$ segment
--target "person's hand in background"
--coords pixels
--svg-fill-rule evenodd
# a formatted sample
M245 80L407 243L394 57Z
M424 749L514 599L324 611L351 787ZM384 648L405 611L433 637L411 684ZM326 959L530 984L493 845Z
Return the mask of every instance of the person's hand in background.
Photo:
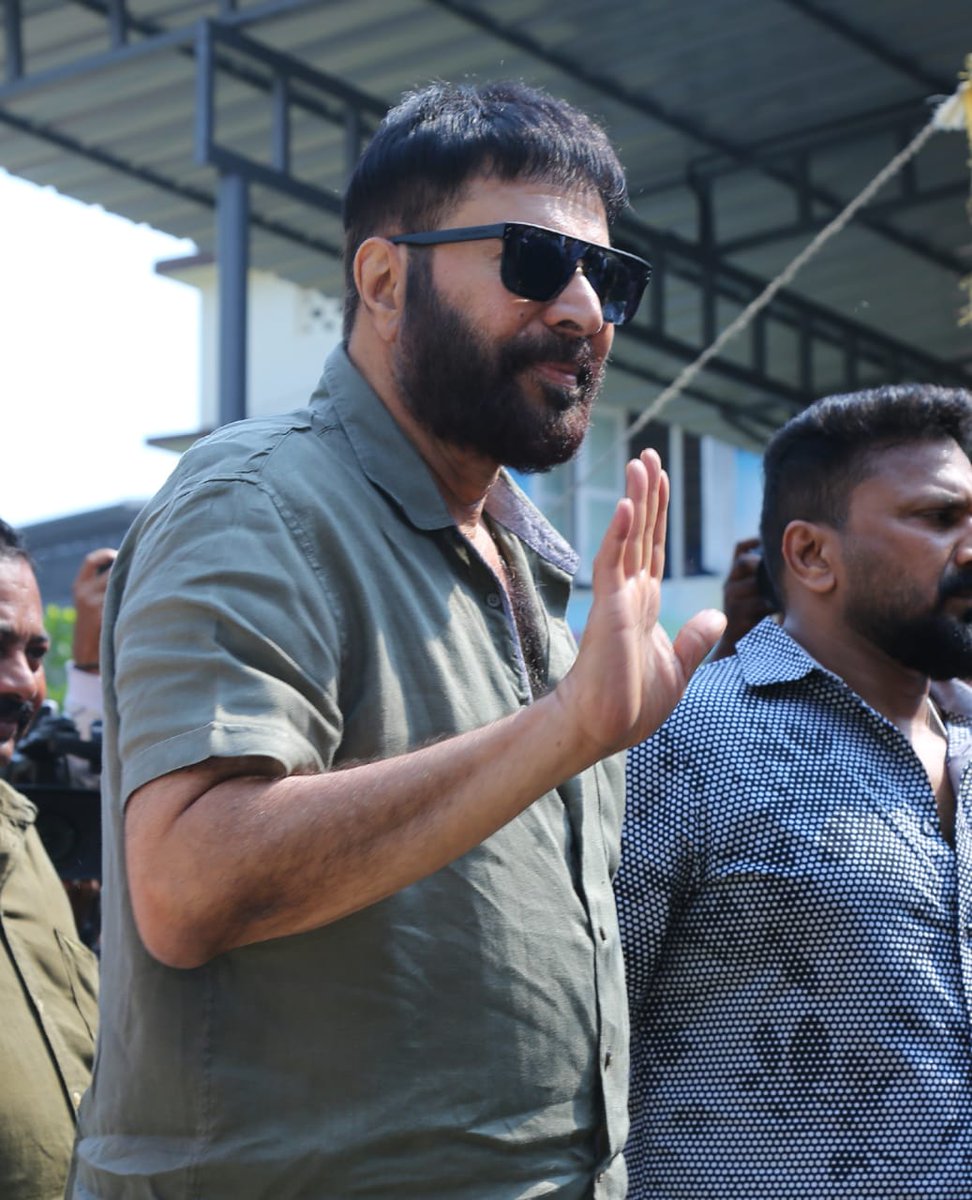
M100 672L100 640L103 610L110 568L117 554L116 550L109 548L99 548L86 555L73 584L73 594L76 611L72 653L73 663L76 669L95 674Z

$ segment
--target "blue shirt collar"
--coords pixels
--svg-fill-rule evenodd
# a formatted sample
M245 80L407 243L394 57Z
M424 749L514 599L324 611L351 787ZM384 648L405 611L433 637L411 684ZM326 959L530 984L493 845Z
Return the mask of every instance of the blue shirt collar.
M736 650L742 675L749 686L760 687L796 681L817 672L836 680L846 687L846 683L835 673L822 666L771 617L767 617L739 641ZM932 682L930 692L945 716L952 720L972 724L972 686L958 679Z

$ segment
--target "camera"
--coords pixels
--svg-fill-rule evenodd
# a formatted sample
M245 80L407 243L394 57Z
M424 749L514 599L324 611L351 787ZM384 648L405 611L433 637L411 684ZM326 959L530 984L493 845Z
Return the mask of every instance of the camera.
M59 875L66 881L101 880L101 811L98 781L102 758L101 721L93 723L90 739L82 738L73 720L59 714L54 702L44 701L26 734L18 742L6 775L7 781L36 805L38 812L36 828Z

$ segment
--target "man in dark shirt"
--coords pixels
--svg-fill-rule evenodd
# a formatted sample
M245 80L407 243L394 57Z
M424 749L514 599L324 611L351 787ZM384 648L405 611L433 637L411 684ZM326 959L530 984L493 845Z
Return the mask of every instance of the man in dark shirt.
M966 392L910 385L829 398L791 420L766 450L761 542L783 623L766 618L738 642L736 654L702 668L668 722L629 757L629 801L617 891L627 967L632 1024L632 1131L628 1154L634 1200L819 1197L823 1200L968 1200L972 1195L972 1049L970 1038L972 891L972 690L951 677L972 675L972 397Z

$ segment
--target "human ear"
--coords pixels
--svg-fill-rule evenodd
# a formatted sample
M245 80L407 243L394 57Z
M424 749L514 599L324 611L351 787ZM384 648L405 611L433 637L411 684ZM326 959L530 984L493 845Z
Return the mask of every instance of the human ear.
M371 237L362 242L354 257L354 278L359 297L360 307L366 311L378 336L388 342L394 341L398 333L404 308L406 271L404 249L381 237Z
M836 531L829 526L803 520L794 520L787 525L782 535L781 552L787 571L799 585L816 594L825 594L833 590L837 581L835 570L839 550L837 544Z

